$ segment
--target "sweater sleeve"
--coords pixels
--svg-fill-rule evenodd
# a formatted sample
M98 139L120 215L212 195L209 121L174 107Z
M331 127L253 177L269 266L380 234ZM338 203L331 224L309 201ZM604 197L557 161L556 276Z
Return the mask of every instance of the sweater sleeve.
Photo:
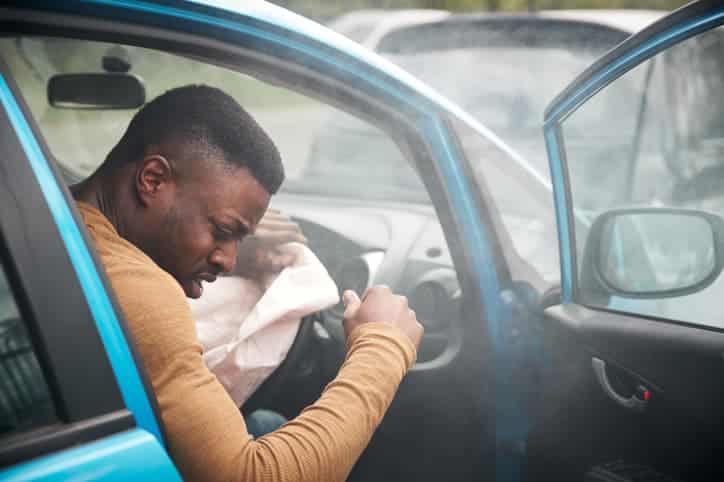
M255 440L248 434L242 415L217 379L204 365L190 309L180 286L167 274L158 270L125 267L108 273L155 391L167 433L170 453L185 479L193 481L283 481L335 482L344 480L368 443L392 400L402 378L415 361L415 347L397 328L384 323L371 323L358 327L348 340L348 353L338 375L326 388L319 399L295 418L276 431Z

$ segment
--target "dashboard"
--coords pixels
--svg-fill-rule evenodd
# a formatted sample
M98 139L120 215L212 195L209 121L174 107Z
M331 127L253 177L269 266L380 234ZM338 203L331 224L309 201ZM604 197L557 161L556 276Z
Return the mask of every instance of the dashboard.
M294 218L309 241L309 246L324 265L340 290L352 289L360 295L370 286L378 284L388 285L394 292L407 296L411 307L426 330L426 336L418 357L420 363L436 359L450 346L451 330L458 325L461 291L443 231L432 205L343 199L318 196L281 193L272 200L273 207ZM339 304L320 313L324 326L332 337L343 342L342 320L343 306Z

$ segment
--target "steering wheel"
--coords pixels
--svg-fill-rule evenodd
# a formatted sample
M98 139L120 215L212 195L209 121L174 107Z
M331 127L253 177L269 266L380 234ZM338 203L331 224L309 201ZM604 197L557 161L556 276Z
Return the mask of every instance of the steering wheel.
M274 400L289 386L289 382L302 376L310 370L309 361L309 355L317 337L315 333L315 324L319 323L320 314L316 313L302 318L301 322L293 342L286 356L282 362L272 373L257 389L241 408L244 413L250 413L257 409L269 408L269 401Z

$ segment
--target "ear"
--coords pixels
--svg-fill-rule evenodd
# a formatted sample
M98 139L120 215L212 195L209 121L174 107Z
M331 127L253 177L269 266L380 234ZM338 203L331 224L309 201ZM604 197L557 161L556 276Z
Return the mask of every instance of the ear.
M135 178L135 189L139 199L145 207L165 197L174 192L176 186L174 177L170 162L164 157L157 154L146 156L138 165Z

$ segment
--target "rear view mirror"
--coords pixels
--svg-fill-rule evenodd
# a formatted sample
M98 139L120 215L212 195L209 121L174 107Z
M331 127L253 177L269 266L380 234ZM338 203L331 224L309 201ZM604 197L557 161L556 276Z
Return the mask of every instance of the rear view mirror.
M584 288L605 289L609 295L656 298L678 296L703 290L717 278L722 270L720 244L724 236L724 221L717 216L698 211L677 209L646 208L621 210L604 213L593 224L584 256L583 276Z
M77 73L55 75L49 81L47 91L50 105L57 108L76 109L135 109L140 107L145 103L146 93L142 80L138 77L130 74L120 73Z

